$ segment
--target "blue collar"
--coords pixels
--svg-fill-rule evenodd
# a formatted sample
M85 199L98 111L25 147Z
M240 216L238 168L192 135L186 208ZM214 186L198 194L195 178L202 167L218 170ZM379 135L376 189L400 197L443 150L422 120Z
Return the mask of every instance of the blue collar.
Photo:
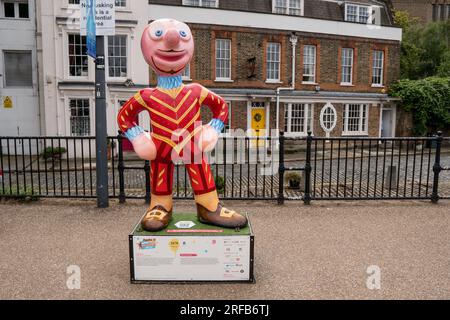
M182 86L182 79L181 75L177 75L179 76L158 76L157 80L158 80L157 88L158 87L164 89L173 89L178 88Z

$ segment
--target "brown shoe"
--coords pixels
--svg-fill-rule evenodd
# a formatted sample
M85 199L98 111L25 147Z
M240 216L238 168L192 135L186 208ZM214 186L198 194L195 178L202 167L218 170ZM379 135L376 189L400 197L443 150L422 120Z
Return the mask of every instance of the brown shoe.
M144 217L141 222L142 228L147 231L153 232L160 231L166 228L169 224L172 218L172 210L169 212L163 207L159 205L148 211Z
M227 228L244 228L247 224L247 218L240 214L234 211L224 208L222 204L219 203L218 207L215 212L211 212L201 205L197 203L197 212L199 221L205 224L207 224Z

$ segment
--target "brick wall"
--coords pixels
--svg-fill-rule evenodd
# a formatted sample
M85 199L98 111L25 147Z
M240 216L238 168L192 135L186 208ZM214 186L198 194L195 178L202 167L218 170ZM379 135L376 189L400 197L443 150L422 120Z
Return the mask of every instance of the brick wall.
M191 25L196 45L195 55L191 64L191 79L208 87L274 89L280 86L288 86L291 81L291 45L289 39L291 35L289 32L275 32L270 30L260 29L234 28L199 25ZM299 33L296 57L296 90L315 90L315 85L301 85L303 62L303 46L312 44L317 46L317 81L322 90L331 91L380 93L383 89L371 87L371 81L372 51L376 49L385 51L385 82L387 86L398 79L399 75L400 43L392 41L377 41L365 39L342 37L334 37L318 34ZM232 83L214 81L215 77L215 41L218 38L232 39ZM281 44L281 83L275 84L266 84L266 77L265 53L267 42L277 42ZM353 86L340 86L341 49L344 47L354 48L355 56L353 82ZM252 58L256 59L255 73L257 77L249 78L249 65L248 60ZM155 76L152 72L151 83L155 85Z
M441 1L437 0L392 0L392 3L395 10L400 10L409 12L411 16L419 18L422 22L427 23L432 21L432 3L437 3L442 2L442 3L446 2L442 0Z
M193 82L197 82L211 89L220 88L275 89L281 86L289 86L291 81L291 45L289 39L292 33L263 29L257 29L191 24L196 47L195 53L191 65L191 77ZM311 91L315 90L315 85L302 84L303 50L303 45L317 45L317 61L316 80L322 91L381 93L388 88L372 88L371 83L372 50L383 50L385 54L385 62L384 79L387 86L398 79L400 70L400 42L357 38L308 33L297 33L298 41L296 56L296 90L302 90ZM218 38L232 39L232 82L215 82L215 41ZM266 83L266 68L265 61L267 42L277 42L281 44L281 83L273 84ZM353 86L341 86L341 50L344 46L354 48L355 56ZM233 101L231 118L232 128L247 129L247 101ZM369 136L379 136L380 114L380 105L369 105ZM314 135L319 136L326 136L319 123L320 112L324 104L316 104L314 110ZM343 105L333 103L337 111L337 124L331 136L342 136ZM271 101L270 106L269 128L275 129L276 125L276 103ZM255 57L256 63L254 71L255 77L248 78L250 73L248 60ZM280 103L280 128L284 129L284 103ZM208 122L212 118L208 108L203 108L202 115L204 122ZM151 85L156 85L156 75L151 71Z

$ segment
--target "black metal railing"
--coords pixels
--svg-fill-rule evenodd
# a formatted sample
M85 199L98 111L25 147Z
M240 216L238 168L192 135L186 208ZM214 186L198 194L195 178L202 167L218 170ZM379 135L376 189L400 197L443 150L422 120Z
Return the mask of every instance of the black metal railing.
M250 200L273 200L278 198L278 177L277 172L279 164L277 160L278 154L278 139L267 137L229 137L225 136L220 138L217 147L209 156L209 160L211 167L221 199ZM134 158L132 152L124 155L119 152L119 172L119 177L125 176L123 185L121 185L119 193L122 203L127 198L143 198L149 201L151 196L150 183L150 163L135 158L126 160L127 156ZM189 180L188 173L183 163L175 163L173 187L173 198L178 199L192 199L194 195ZM134 171L133 175L144 174L141 180L143 184L132 186L130 174ZM122 140L119 136L119 147Z
M0 197L20 197L24 196L62 198L96 198L96 190L95 137L0 137L0 169L2 174L0 184ZM109 190L111 197L117 197L119 189L119 180L117 167L118 137L108 137L108 146Z
M305 159L292 167L287 167L281 160L280 165L280 180L283 182L285 171L296 171L303 172L301 186L298 190L292 189L286 189L284 184L280 184L279 197L278 202L282 203L286 200L295 200L302 199L307 205L313 200L387 200L428 199L436 202L440 199L445 199L449 197L444 195L450 187L446 179L446 184L440 184L440 177L443 171L448 169L442 167L441 160L442 143L444 138L439 134L433 137L419 138L404 137L400 138L379 138L357 137L324 138L309 136L303 140L306 142ZM286 137L281 133L280 143L282 147L286 142L295 139Z
M440 199L450 199L450 157L447 153L446 157L442 157L440 158L440 162L439 164L441 168L440 174L443 176L440 182L438 194ZM450 147L450 137L446 137L442 139L442 144L445 144L446 148Z
M256 200L277 200L280 205L287 200L301 200L306 204L320 200L389 200L424 199L436 202L440 199L450 199L450 154L442 144L450 145L450 139L441 136L412 138L382 138L350 137L328 138L308 136L301 138L288 137L281 133L279 137L220 137L217 148L208 156L221 199ZM20 197L25 196L63 198L96 198L95 137L0 137L0 197ZM143 199L148 203L151 197L150 182L150 162L138 159L133 152L124 151L124 137L108 137L108 159L109 195L122 203L129 199ZM175 165L173 196L177 199L191 199L193 195L186 169L181 162Z

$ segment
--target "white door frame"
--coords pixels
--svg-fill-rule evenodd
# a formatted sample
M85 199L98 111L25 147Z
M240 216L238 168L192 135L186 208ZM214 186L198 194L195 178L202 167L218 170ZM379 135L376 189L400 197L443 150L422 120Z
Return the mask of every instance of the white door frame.
M381 139L382 135L382 128L383 116L383 112L384 110L388 110L392 111L392 137L393 139L396 135L396 114L397 108L396 104L392 103L387 104L383 103L382 103L380 108L380 112L379 131L379 136Z

